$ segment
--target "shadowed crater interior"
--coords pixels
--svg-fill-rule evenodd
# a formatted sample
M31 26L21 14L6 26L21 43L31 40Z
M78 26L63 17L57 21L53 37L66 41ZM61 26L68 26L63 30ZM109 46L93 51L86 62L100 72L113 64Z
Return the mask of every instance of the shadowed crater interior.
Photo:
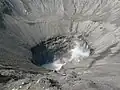
M68 46L69 44L65 42L66 36L55 36L57 37L53 37L48 39L44 41L41 41L41 43L36 45L37 46L35 46L31 48L32 56L32 60L31 60L33 64L38 65L36 66L41 66L42 65L51 63L61 57L62 57L63 54L67 52L68 48ZM69 42L69 40L66 41Z
M54 56L54 52L50 51L44 44L45 43L39 43L41 44L37 45L36 46L31 48L32 56L32 62L37 65L42 65L48 63L53 62Z

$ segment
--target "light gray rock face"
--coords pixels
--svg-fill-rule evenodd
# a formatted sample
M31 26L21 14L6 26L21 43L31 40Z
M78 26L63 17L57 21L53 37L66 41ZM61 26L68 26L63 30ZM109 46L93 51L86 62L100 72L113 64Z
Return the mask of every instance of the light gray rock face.
M0 3L0 75L1 73L0 80L0 86L5 86L0 88L3 90L71 90L119 90L120 88L120 69L119 71L120 63L119 59L120 55L120 26L119 28L120 22L120 0L1 0ZM31 63L30 59L32 58L32 54L30 49L41 42L47 40L52 37L59 36L61 35L69 37L70 36L81 35L88 44L94 51L90 56L82 60L78 63L68 63L58 72L54 72L50 73L46 70L40 67L38 67ZM6 81L6 84L2 83Z

